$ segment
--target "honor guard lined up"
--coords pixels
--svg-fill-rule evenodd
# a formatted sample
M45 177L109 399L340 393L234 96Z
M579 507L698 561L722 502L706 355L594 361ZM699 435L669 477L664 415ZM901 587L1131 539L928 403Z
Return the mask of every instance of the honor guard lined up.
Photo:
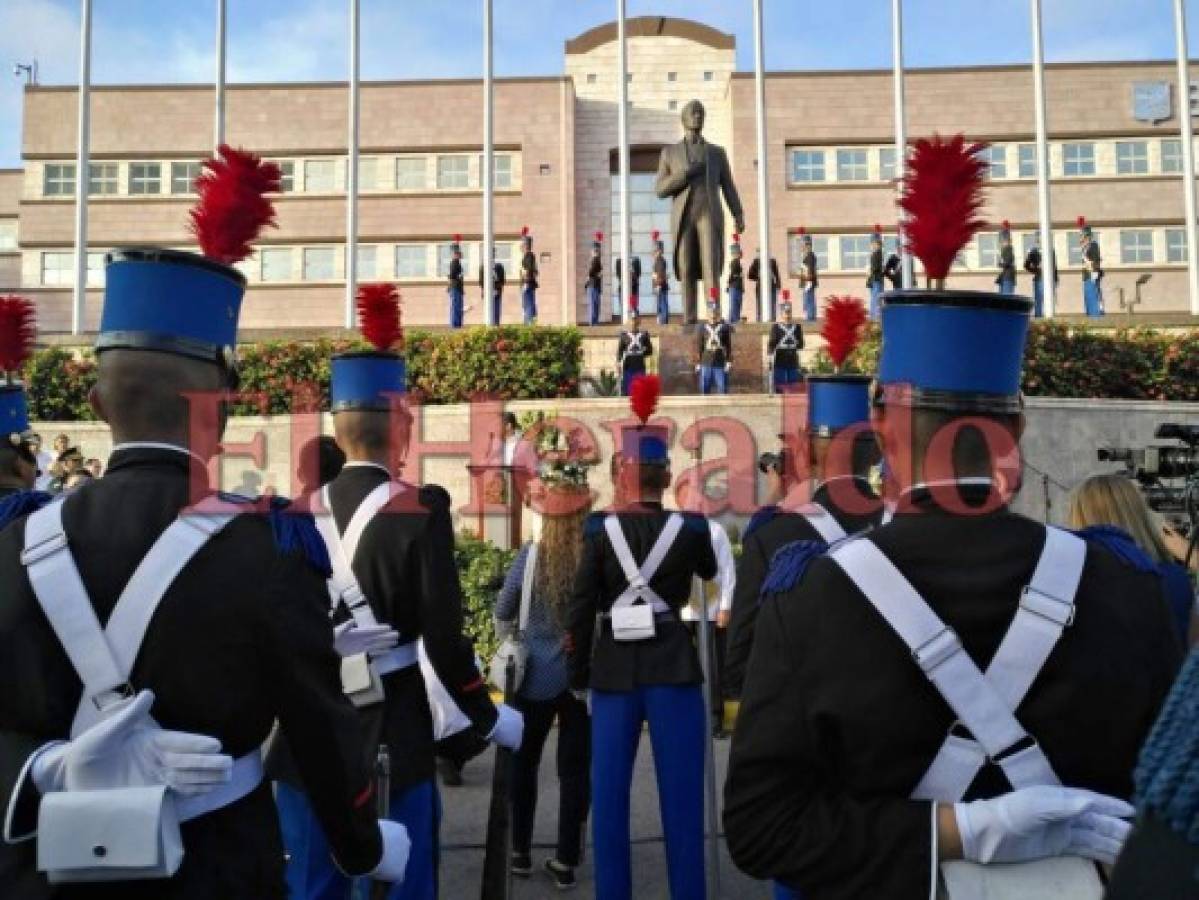
M449 304L449 326L455 329L463 327L464 322L464 303L465 293L464 270L462 259L461 235L455 233L451 249L451 259L447 276L447 292Z
M1091 227L1082 216L1078 218L1079 233L1079 242L1081 250L1084 309L1087 316L1098 317L1105 315L1102 281L1104 276L1100 247Z
M603 236L602 232L596 232L591 247L591 254L585 286L588 299L588 316L589 324L593 326L599 324L601 307L603 276L603 266L601 254Z
M801 372L799 351L805 346L801 323L793 321L790 292L784 289L780 306L780 320L772 324L767 344L772 390L777 393L786 386L799 384L801 380Z
M700 899L704 896L703 781L706 729L701 670L695 647L679 613L691 596L692 578L711 579L717 572L707 524L701 516L664 510L661 497L671 481L667 428L647 424L656 403L657 376L646 376L633 385L633 408L640 422L619 430L618 462L613 468L617 497L611 512L591 514L585 526L583 551L570 603L568 660L571 688L589 697L592 716L592 774L595 895L609 900L630 900L633 895L630 849L630 796L635 758L643 726L648 721L664 831L671 897Z
M496 255L493 248L493 289L491 301L491 309L494 325L499 326L502 322L502 304L503 292L506 281L506 273L505 268ZM483 264L479 265L479 287L481 292L485 291Z
M167 249L115 250L106 259L106 284L97 344L98 374L91 402L111 428L114 447L105 476L46 506L32 494L0 537L0 682L14 687L0 693L0 804L6 810L0 860L0 894L6 897L235 898L283 898L286 894L276 812L259 751L274 727L295 744L297 768L327 834L333 858L344 871L391 881L403 877L408 841L402 826L377 821L359 721L341 689L327 612L328 556L310 517L281 501L233 500L208 491L208 458L217 452L225 420L218 401L238 384L233 351L246 279L232 265L251 254L250 243L275 214L264 194L279 190L279 169L223 145L195 182L200 201L191 218L204 256Z
M326 512L317 521L334 565L329 587L345 690L356 705L369 741L363 750L367 761L375 759L376 748L385 747L392 766L388 815L406 828L413 844L405 882L387 895L394 900L431 900L437 896L441 805L435 781L434 736L428 689L418 661L417 641L421 642L438 681L481 736L512 749L521 743L521 714L506 706L494 707L463 633L462 607L448 494L437 485L418 486L397 480L393 474L406 454L413 419L397 399L406 392L406 364L394 347L402 341L397 292L392 284L370 284L361 288L357 302L364 336L376 349L333 356L330 394L336 439L348 458L341 472L321 493ZM293 897L314 900L345 896L351 881L331 863L311 796L294 786L286 767L286 751L299 752L296 741L280 748L278 802L285 843L289 851L288 878Z
M539 273L536 256L532 249L533 245L533 239L528 227L524 226L522 230L521 243L522 254L521 269L521 289L523 320L524 325L536 324L537 314L536 292L539 286L538 279Z
M656 304L657 321L661 325L669 324L669 300L670 292L668 268L664 255L664 244L660 237L660 232L655 230L652 234L653 249L652 280Z
M869 313L871 320L877 320L879 313L879 301L882 293L885 289L884 280L884 265L883 242L881 226L876 224L870 238L870 253L866 286L869 291Z
M818 270L818 260L814 251L812 236L802 227L798 230L801 238L802 254L800 276L804 314L806 321L813 322L817 320L817 303L816 290L819 285Z
M720 316L720 304L716 288L711 288L708 304L708 319L698 330L697 350L699 361L695 366L701 394L727 394L729 373L732 363L732 327Z
M744 283L745 279L742 261L742 251L739 234L733 233L730 249L730 260L727 283L727 291L729 298L729 322L738 323L742 320L742 306L744 294Z
M633 379L646 373L646 358L652 356L654 351L650 334L640 327L641 317L635 310L630 316L628 329L622 330L618 343L617 360L621 381L621 396L628 396Z
M1005 295L1015 294L1017 276L1010 224L1007 220L1004 220L998 235L999 245L998 261L1000 269L995 281L999 293Z

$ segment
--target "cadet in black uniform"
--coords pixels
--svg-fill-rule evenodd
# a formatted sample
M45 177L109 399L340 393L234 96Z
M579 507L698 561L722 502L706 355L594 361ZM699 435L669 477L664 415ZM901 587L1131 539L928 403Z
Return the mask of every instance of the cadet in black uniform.
M622 276L622 262L620 258L616 258L615 271L618 295L623 299L627 298L630 310L634 312L639 312L639 299L640 281L642 274L641 262L639 256L633 255L631 259L631 282L626 292L623 285Z
M793 321L790 294L789 290L784 290L780 310L780 321L772 324L768 340L767 349L771 372L772 390L777 393L786 386L800 384L801 378L799 351L804 347L802 325Z
M770 302L767 314L769 319L773 319L775 314L776 302L782 283L776 259L771 256L770 265L771 274L770 297ZM747 272L748 279L755 283L755 287L759 313L761 309L762 289L760 249Z
M462 327L464 322L464 300L465 296L464 281L464 271L462 263L461 235L455 235L451 248L452 257L447 275L447 292L449 296L450 314L450 327L456 329Z
M1042 253L1038 242L1029 248L1023 264L1025 269L1032 277L1034 292L1034 318L1043 318L1044 283L1043 260ZM1053 277L1055 290L1059 282L1059 274L1055 259L1053 265Z
M1009 222L1004 219L999 234L999 262L1000 270L995 281L999 294L1010 295L1015 293L1017 277L1014 252Z
M729 296L729 321L734 324L742 321L742 305L744 293L744 272L742 262L742 251L739 234L734 233L730 253L731 258L727 284L727 289Z
M663 510L661 497L671 481L666 429L629 426L620 433L616 480L629 504L611 513L592 514L585 527L583 551L568 614L570 684L581 695L589 691L592 720L592 779L596 896L611 900L628 900L633 896L630 854L630 795L633 767L643 723L648 721L657 774L672 898L699 898L704 896L703 817L703 773L707 733L699 659L680 612L690 599L693 577L711 579L717 572L707 522L700 516ZM645 582L639 591L632 583L639 573Z
M732 327L720 317L720 305L716 289L712 288L708 304L709 318L697 332L697 357L696 371L699 379L699 393L704 394L716 393L728 394L728 375L732 362Z
M32 353L35 333L33 302L20 296L0 297L0 327L8 332L0 335L4 355L0 355L0 367L4 380L0 385L0 500L10 495L31 490L39 474L35 448L36 440L29 423L27 401L23 386L17 381L22 367Z
M310 517L270 502L268 515L241 504L221 502L221 518L183 511L208 497L207 460L219 446L223 419L215 404L189 403L185 394L219 397L236 379L230 366L245 279L231 264L250 252L241 233L230 251L222 215L245 219L247 212L205 206L210 185L239 196L278 188L278 169L225 147L196 182L202 200L195 216L201 247L215 259L167 249L115 251L109 255L93 403L98 416L109 423L115 446L104 477L0 530L0 804L6 809L5 840L36 838L0 853L0 896L26 899L52 895L33 863L35 852L81 838L88 843L56 858L95 868L162 853L159 828L125 830L112 857L97 839L116 838L91 811L113 818L98 799L76 811L65 832L48 833L47 806L82 787L109 788L132 804L128 785L162 785L182 823L183 862L172 878L57 885L52 896L143 900L284 898L284 857L270 785L262 779L260 749L275 726L295 744L297 766L339 866L347 872L395 880L403 871L408 845L402 826L377 822L369 768L357 717L341 690L328 615L328 557ZM84 683L43 609L62 612L74 597L95 609L91 626L65 632L76 651L90 646ZM95 677L101 646L137 648L100 667L126 685ZM149 554L158 560L132 597L121 596ZM82 748L106 733L111 759L88 759ZM172 579L161 563L178 564L181 543L194 553ZM150 550L169 531L171 550ZM38 602L48 589L57 600L48 608ZM250 185L238 179L239 169L253 173Z
M1083 295L1085 314L1091 317L1101 317L1105 313L1102 289L1103 270L1099 243L1095 240L1091 226L1085 222L1085 218L1079 216L1080 242L1082 261Z
M536 292L539 286L538 279L539 274L536 255L532 251L533 240L527 225L522 228L521 246L522 250L521 275L523 324L528 325L536 323L537 313Z
M879 309L879 299L884 289L884 266L883 243L881 227L876 224L870 240L871 254L870 252L868 274L866 285L870 292L869 303L869 312L871 320L877 320Z
M801 227L799 231L801 239L802 253L800 275L804 313L805 319L809 322L815 322L817 318L817 302L816 291L819 285L818 270L818 260L813 247L813 238Z
M628 329L622 330L617 349L617 362L621 380L621 396L628 396L633 379L646 373L645 359L653 355L653 344L649 333L640 327L640 315L635 311L630 318Z
M974 293L929 292L926 297L898 296L884 304L878 423L889 469L900 488L900 505L892 523L834 546L823 559L781 549L767 577L726 781L725 825L733 860L749 874L781 880L811 900L872 897L921 900L936 894L937 862L1070 864L1060 854L1111 862L1127 832L1132 773L1138 750L1178 668L1180 651L1159 582L1096 542L1017 516L1004 505L1020 474L1001 442L993 453L976 428L967 425L938 459L927 455L935 437L969 417L1014 444L1021 428L1019 377L1030 304L1026 299ZM939 364L928 363L929 345L938 347ZM1070 876L1095 878L1084 866Z
M398 338L398 327L375 331L368 301L398 324L398 294L392 285L364 285L359 296L364 333L376 350L338 355L332 359L331 399L336 437L348 460L339 475L327 487L323 496L333 516L319 523L334 562L333 590L340 595L338 639L351 643L358 631L367 639L390 628L392 640L373 644L365 639L344 655L360 661L367 685L378 681L382 696L366 687L354 696L373 748L385 744L392 763L390 817L406 826L413 845L405 883L389 895L394 900L431 900L437 896L440 801L436 786L434 737L428 694L418 662L416 642L421 639L432 667L456 706L469 718L478 734L513 749L520 745L522 716L510 707L494 707L462 631L462 600L455 560L449 495L439 485L415 486L393 478L396 462L405 456L411 420L405 409L391 410L391 399L407 390L405 360L390 348ZM278 797L293 872L304 879L295 896L319 899L349 889L349 881L333 869L303 795L281 782Z
M902 260L898 253L893 252L887 256L883 271L884 276L890 282L892 290L898 290L902 288L903 277L902 266Z
M493 285L492 308L493 324L497 326L501 324L502 312L502 297L506 279L506 272L502 263L493 254ZM483 264L479 268L479 286L481 291L485 289L483 273Z
M665 325L669 323L669 296L670 292L669 283L668 267L664 257L664 244L660 239L660 233L656 230L652 233L653 251L652 280L656 302L657 320L660 325Z
M602 232L596 232L592 245L592 249L586 285L586 289L588 298L589 324L593 326L599 324L602 293L602 274L603 266L601 257L602 241Z

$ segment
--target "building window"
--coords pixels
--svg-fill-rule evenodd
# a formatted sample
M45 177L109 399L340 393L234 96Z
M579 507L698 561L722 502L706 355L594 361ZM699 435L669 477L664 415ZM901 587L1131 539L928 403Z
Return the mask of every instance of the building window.
M1032 144L1022 144L1018 146L1018 174L1020 178L1033 178L1037 177L1037 156L1036 145Z
M1067 143L1063 145L1063 172L1065 176L1090 176L1095 174L1095 145L1089 142L1084 143Z
M671 83L677 82L677 72L671 71L667 73L667 81Z
M802 262L805 250L800 234L790 234L788 243L789 251L788 257L789 263L789 271L793 274L798 274L802 268ZM816 255L818 271L825 271L829 266L829 238L821 236L812 236L812 251Z
M0 251L10 250L15 249L18 245L18 221L15 219L0 219Z
M868 180L868 152L864 149L838 149L837 154L837 180L842 182L863 181Z
M1186 263L1188 258L1187 254L1186 231L1181 228L1167 228L1166 233L1166 240L1167 262L1174 263Z
M307 160L304 164L304 191L311 193L331 193L337 191L335 160Z
M372 191L378 189L378 159L374 157L360 157L358 161L358 190L363 191Z
M396 161L396 184L398 190L425 190L427 186L427 162L425 157L399 157Z
M295 191L295 162L291 160L274 160L275 164L279 167L281 175L280 180L280 193L290 193Z
M706 82L712 82L714 79L714 71L703 71L703 80Z
M86 260L86 286L91 287L104 287L106 278L105 254L101 252L88 252Z
M992 145L981 150L978 155L980 159L988 164L987 178L995 179L1007 178L1006 150L1003 146Z
M378 278L377 261L377 247L373 245L358 245L356 254L357 266L357 276L359 280L368 281Z
M395 255L395 270L397 278L427 278L427 256L425 244L402 244L396 246Z
M979 267L983 269L997 268L999 264L998 254L999 250L998 236L993 233L978 234L978 245Z
M119 166L115 163L102 163L98 164L89 164L89 180L88 189L89 195L114 195L118 193L118 178Z
M74 254L70 252L42 252L41 257L41 284L45 286L66 286L74 283Z
M896 169L896 148L892 147L884 147L879 149L879 163L880 179L884 181L890 181L895 180L897 176Z
M291 281L293 277L292 268L292 248L277 248L264 248L259 251L261 263L261 279L265 282L278 282Z
M1183 170L1182 145L1181 141L1177 139L1169 139L1161 141L1162 174L1180 174Z
M586 77L586 84L592 85L597 83L597 75L594 73L588 73Z
M678 100L668 100L668 111L677 111L678 107Z
M142 195L159 194L161 190L161 163L131 163L129 167L129 195Z
M513 161L511 155L503 154L495 154L493 158L493 187L497 189L509 189L513 187ZM484 158L479 156L480 173L484 171L485 165Z
M1136 230L1124 230L1120 232L1120 243L1121 263L1126 264L1153 263L1153 234L1151 230L1145 229Z
M302 278L306 281L327 281L335 278L334 266L335 250L331 247L319 247L315 248L304 248L302 256Z
M825 150L793 150L791 154L792 166L792 181L796 183L805 183L824 182L826 177L825 164Z
M1148 151L1147 141L1118 141L1116 144L1117 174L1126 175L1147 174L1149 170Z
M171 167L171 194L190 194L195 192L194 184L201 172L201 164L197 162L172 162Z
M465 189L470 187L469 174L469 159L465 156L437 156L437 188L442 190L449 189Z
M870 244L871 240L870 236L861 235L841 236L840 241L840 268L844 271L868 269L871 250Z
M43 192L44 196L73 196L75 192L75 181L76 169L74 164L47 164L44 169Z

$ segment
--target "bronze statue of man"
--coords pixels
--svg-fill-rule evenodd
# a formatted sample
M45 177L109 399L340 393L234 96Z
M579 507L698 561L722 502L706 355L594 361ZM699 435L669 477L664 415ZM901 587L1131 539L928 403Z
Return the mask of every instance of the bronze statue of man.
M675 238L674 273L684 292L684 322L693 324L697 319L698 283L701 279L708 290L718 288L723 270L725 237L721 193L731 212L738 232L744 232L744 215L725 150L702 139L706 110L698 100L692 100L681 110L685 137L679 144L664 147L661 152L656 187L658 198L672 197L672 232Z

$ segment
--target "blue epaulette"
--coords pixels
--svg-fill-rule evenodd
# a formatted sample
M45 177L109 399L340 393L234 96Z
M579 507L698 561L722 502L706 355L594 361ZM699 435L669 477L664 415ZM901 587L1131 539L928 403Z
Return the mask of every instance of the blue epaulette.
M829 548L823 540L812 540L799 540L783 545L772 556L767 573L759 593L759 601L767 594L786 593L800 582L811 562L825 554Z
M1151 810L1173 831L1192 844L1199 844L1199 753L1195 753L1199 745L1199 650L1192 651L1172 689L1166 699L1159 717L1142 749L1134 774L1135 792L1134 801L1141 811Z
M598 512L594 512L588 515L584 525L584 532L585 536L598 534L604 531L604 522L607 514Z
M54 499L53 495L39 491L23 491L0 499L0 529L4 528L16 520L39 510L45 506Z
M1078 536L1091 543L1104 547L1122 562L1140 573L1155 573L1159 570L1154 561L1136 543L1130 534L1115 526L1103 525L1099 526L1090 526L1073 532Z
M776 505L768 505L760 508L753 514L742 535L742 541L746 540L754 531L772 521L780 513L780 508Z
M271 497L269 518L276 544L280 552L286 555L299 555L319 574L326 579L332 576L332 568L328 550L317 528L312 513L289 509L292 501L281 497Z

